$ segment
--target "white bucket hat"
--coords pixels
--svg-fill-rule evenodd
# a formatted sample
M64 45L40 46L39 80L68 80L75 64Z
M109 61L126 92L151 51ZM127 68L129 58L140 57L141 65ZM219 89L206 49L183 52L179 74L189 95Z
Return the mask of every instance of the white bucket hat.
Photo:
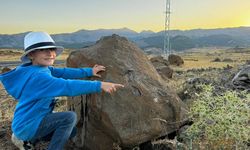
M21 56L21 60L24 64L25 63L31 62L27 55L31 52L40 49L55 48L56 50L56 54L57 56L61 54L63 52L64 48L60 46L56 46L54 41L48 33L44 32L31 32L27 34L24 39L24 49L25 53Z

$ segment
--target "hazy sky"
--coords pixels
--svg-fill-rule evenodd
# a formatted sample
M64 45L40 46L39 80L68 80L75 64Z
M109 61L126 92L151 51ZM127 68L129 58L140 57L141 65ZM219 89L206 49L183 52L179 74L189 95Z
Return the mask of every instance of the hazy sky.
M142 30L151 30L156 32L164 30L165 14L165 0L0 0L0 34L9 34L30 31L35 31L42 30L51 33L59 33L74 32L81 29L102 29L121 28L126 27L139 32ZM211 28L233 27L244 26L250 26L250 0L171 0L171 29L183 29L181 30L200 28L206 29Z

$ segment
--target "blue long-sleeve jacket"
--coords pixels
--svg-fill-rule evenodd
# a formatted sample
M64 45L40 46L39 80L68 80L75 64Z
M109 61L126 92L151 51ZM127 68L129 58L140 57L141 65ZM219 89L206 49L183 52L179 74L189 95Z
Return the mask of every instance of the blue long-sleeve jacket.
M16 136L20 139L25 140L31 140L39 126L40 123L45 116L52 111L51 105L54 101L54 97L63 96L74 96L83 94L96 93L101 91L101 81L97 81L75 80L81 78L92 76L92 68L77 69L71 68L65 68L61 69L52 67L48 67L36 66L29 64L24 64L11 71L0 75L0 79L5 88L7 92L15 98L18 102L16 106L12 123L12 130Z

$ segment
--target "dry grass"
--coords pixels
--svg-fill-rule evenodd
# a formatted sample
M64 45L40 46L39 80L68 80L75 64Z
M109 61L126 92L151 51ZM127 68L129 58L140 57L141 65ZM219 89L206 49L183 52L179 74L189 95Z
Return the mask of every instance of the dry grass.
M10 49L0 49L0 54L1 60L0 60L1 62L6 61L19 61L21 54L22 56L22 51L18 50Z
M4 89L2 84L0 84L0 105L1 103L0 112L0 125L2 121L11 120L13 115L12 116L14 109L14 107L16 103L13 98L9 95L7 93Z
M180 55L184 60L184 65L179 68L186 70L188 69L199 68L210 68L208 67L217 68L222 68L227 66L228 65L235 67L246 62L248 60L250 60L250 48L249 50L245 50L243 53L239 52L232 51L224 49L220 49L212 50L207 49L207 51L198 50L194 49L195 50L190 50L184 53L181 53L177 54ZM219 58L221 61L222 62L212 62L217 58ZM231 59L232 61L233 62L229 62L223 61L226 59Z

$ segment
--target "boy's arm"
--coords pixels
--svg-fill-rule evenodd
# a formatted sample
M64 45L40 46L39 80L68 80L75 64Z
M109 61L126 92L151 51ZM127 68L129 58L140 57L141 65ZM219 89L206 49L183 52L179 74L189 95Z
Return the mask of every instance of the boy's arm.
M37 98L46 97L68 96L75 96L83 94L97 93L101 92L101 83L100 81L96 81L76 80L67 80L62 78L58 78L54 77L49 74L45 73L38 73L29 81L32 86L33 93L36 93Z
M52 76L59 78L70 79L77 79L82 78L89 77L93 76L93 69L91 68L59 68L49 67L49 68L51 72Z

